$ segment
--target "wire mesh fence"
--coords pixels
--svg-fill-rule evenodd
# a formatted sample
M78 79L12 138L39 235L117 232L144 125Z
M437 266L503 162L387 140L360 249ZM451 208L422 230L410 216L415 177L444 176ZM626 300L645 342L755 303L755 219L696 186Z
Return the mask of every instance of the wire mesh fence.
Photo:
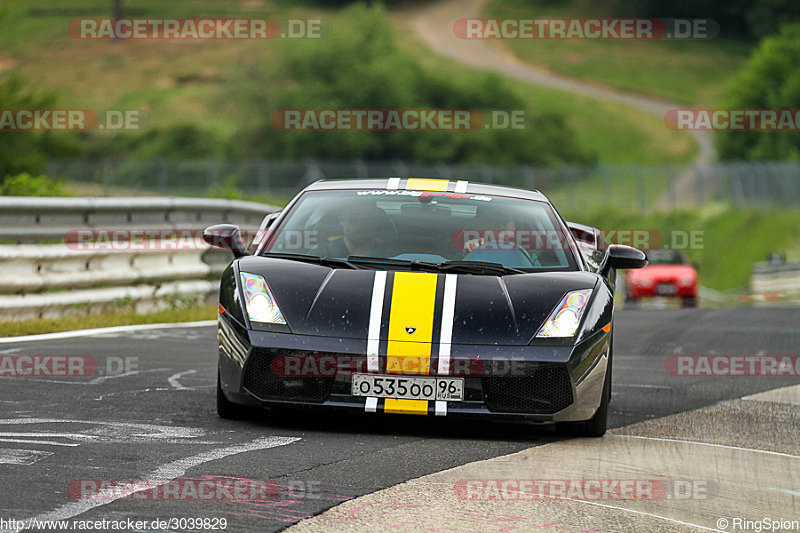
M403 177L413 176L478 181L540 190L560 205L574 209L589 208L601 204L644 212L712 202L724 202L736 205L774 205L785 206L800 205L800 163L786 162L756 163L750 162L717 164L704 166L656 165L651 166L632 164L618 165L541 167L525 166L500 167L400 161L344 161L309 159L288 161L244 160L141 160L51 161L48 175L72 181L92 184L106 195L152 194L182 196L222 195L235 190L245 196L290 197L308 184L320 179Z

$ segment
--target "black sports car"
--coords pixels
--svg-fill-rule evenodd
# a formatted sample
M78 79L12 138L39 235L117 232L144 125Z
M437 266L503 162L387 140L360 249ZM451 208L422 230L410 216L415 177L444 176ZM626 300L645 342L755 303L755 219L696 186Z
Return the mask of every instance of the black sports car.
M613 328L614 269L646 266L646 254L628 246L606 245L595 228L565 222L546 197L538 192L460 181L391 178L378 180L319 181L302 191L282 212L267 216L249 251L235 225L219 225L208 228L203 237L211 244L230 249L236 258L222 274L219 314L219 360L217 406L220 417L236 417L248 406L304 406L378 413L516 418L541 423L555 423L574 435L603 436L610 396Z

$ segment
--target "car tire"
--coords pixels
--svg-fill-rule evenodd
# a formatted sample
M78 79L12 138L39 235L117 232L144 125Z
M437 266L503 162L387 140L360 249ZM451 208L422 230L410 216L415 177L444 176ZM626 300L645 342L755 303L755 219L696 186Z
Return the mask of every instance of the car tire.
M231 402L226 398L222 389L220 376L218 371L217 384L217 388L216 407L218 416L223 419L229 419L233 420L245 418L245 407Z
M607 429L608 406L610 399L610 387L611 373L610 358L609 361L609 367L607 368L601 401L600 405L592 418L588 420L576 422L563 422L557 424L557 431L563 434L573 437L600 438L605 434Z
M684 308L693 308L697 307L697 299L695 298L683 298L681 301L681 307Z

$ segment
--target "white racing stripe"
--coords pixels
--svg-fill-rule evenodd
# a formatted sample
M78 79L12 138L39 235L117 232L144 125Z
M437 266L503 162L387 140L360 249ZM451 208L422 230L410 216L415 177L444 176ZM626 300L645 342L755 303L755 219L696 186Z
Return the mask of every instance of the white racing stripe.
M445 280L439 349L437 372L438 375L446 375L450 374L451 346L457 284L458 275L454 274L445 274ZM435 412L436 416L446 416L448 403L445 401L435 401Z
M387 182L387 190L398 190L400 185L401 178L397 177L393 177L395 178L389 178Z
M381 322L387 275L387 271L376 271L375 273L370 312L367 343L367 368L369 372L377 372L379 369L378 357Z
M460 180L456 182L456 184L454 190L455 193L466 193L468 185L469 182L464 180Z
M186 474L189 469L217 460L241 453L272 448L287 445L302 439L295 437L281 437L273 436L257 439L248 443L219 448L181 459L162 465L154 471L147 475L138 477L153 481L146 486L141 486L139 491L134 485L134 491L138 492L151 489ZM100 501L78 501L67 503L53 510L25 520L28 524L31 520L46 521L66 520L82 514L92 509L106 505L122 498L127 498L131 495L120 493L118 497L111 495L105 497ZM5 533L15 530L2 530L0 533Z
M450 365L452 334L454 317L455 303L458 276L455 274L446 274L443 301L438 366L437 373L441 375L445 375L450 373Z
M365 407L365 411L374 413L377 412L377 408L378 398L376 397L367 397L366 400Z
M379 372L379 354L380 332L387 276L387 271L376 271L375 273L370 311L367 341L367 372ZM377 398L371 397L367 397L365 404L365 412L377 412Z

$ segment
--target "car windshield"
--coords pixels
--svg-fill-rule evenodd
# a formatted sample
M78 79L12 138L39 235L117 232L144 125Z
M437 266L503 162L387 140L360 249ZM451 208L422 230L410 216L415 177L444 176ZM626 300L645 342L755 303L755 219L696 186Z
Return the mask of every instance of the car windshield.
M646 252L649 264L657 265L661 264L668 265L678 265L687 264L688 260L679 252L672 250L651 250Z
M369 190L310 191L303 195L265 242L260 254L298 254L310 257L347 260L347 265L370 268L395 268L404 264L444 267L470 267L478 273L485 264L501 265L508 270L529 272L578 269L572 250L574 244L551 206L544 202L493 196L419 191Z

